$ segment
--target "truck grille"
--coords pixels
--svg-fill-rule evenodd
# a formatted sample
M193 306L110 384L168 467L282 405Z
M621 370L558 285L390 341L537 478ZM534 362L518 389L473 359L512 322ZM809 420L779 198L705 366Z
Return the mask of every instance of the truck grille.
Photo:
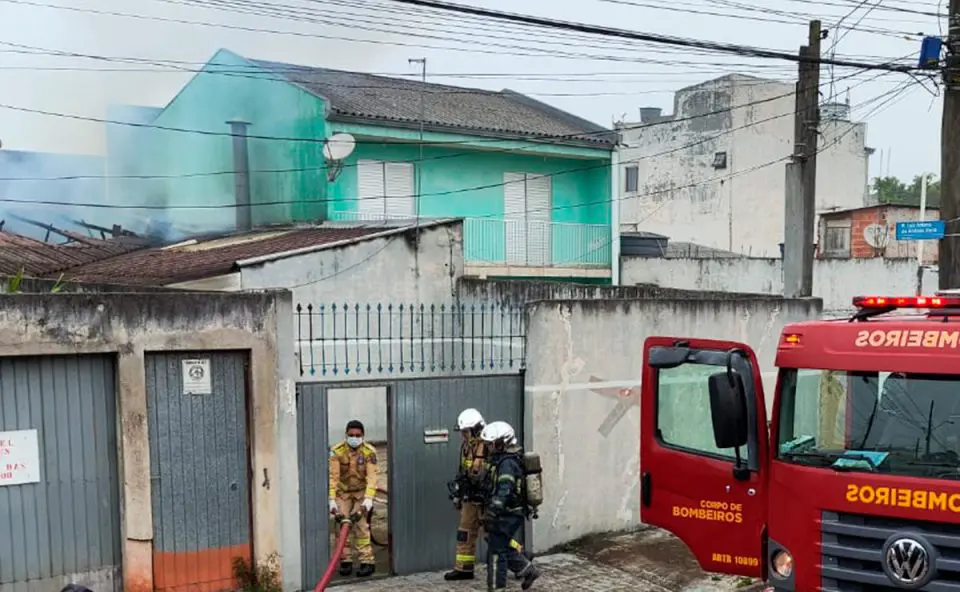
M930 544L936 547L938 575L921 590L935 592L960 592L960 526L883 517L831 512L823 512L821 529L822 587L823 592L866 592L896 590L904 590L892 583L883 570L881 562L883 545L888 538L895 533L913 533L922 534Z

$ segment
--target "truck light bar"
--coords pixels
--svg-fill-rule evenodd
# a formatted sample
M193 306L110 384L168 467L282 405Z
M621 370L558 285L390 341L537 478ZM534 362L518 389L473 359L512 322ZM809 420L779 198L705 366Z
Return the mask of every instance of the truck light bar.
M956 307L960 308L960 297L946 297L942 296L928 297L901 297L879 296L862 296L853 298L853 305L860 309L897 309L901 308L912 309L951 308Z

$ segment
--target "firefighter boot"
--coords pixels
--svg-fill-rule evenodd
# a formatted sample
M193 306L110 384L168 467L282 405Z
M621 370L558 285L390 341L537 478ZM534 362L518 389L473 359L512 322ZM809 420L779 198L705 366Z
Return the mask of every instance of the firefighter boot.
M367 563L362 563L357 571L357 578L363 578L368 577L373 575L375 571L375 565Z
M470 571L455 570L448 572L444 575L444 580L449 581L454 581L473 580L475 576L474 572Z
M350 561L342 561L340 565L339 572L340 576L350 576L353 572L353 563Z
M539 569L534 565L530 564L529 568L524 575L521 587L522 590L527 590L532 587L533 583L541 576Z

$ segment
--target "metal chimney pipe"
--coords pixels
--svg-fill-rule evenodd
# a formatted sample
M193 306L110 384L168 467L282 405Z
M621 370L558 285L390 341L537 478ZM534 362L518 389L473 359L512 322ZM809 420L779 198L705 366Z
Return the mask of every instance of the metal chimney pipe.
M231 126L231 131L233 151L233 167L235 184L236 230L248 230L252 229L251 190L247 133L250 123L238 120L226 122Z

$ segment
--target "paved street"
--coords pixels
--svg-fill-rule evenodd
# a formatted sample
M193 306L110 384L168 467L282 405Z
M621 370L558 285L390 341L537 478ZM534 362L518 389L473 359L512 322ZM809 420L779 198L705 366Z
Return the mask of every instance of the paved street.
M660 531L651 529L637 533L614 535L595 539L586 544L581 552L566 552L536 558L543 574L532 589L553 592L727 592L746 589L750 582L741 578L723 577L703 573L697 568L689 554L676 539ZM443 581L441 572L347 584L331 588L339 592L416 592L426 590L437 592L480 592L486 590L485 574L482 568L473 582L448 583ZM519 590L519 583L511 577L508 581L508 590Z

